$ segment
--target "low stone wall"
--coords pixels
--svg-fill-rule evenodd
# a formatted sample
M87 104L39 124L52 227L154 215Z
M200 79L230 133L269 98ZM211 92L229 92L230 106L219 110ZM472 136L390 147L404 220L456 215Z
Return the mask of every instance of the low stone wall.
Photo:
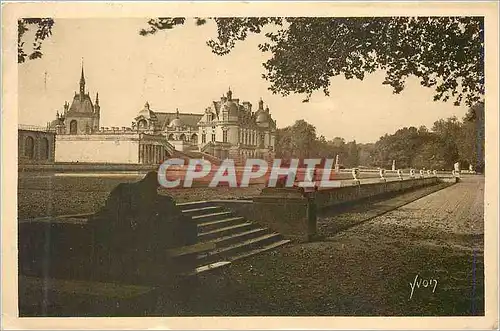
M58 163L46 164L20 164L18 168L18 172L32 172L35 174L42 172L58 172L62 173L87 172L97 173L118 172L129 172L134 171L140 173L145 173L152 170L158 170L159 165L153 164L120 164L98 163L93 163L77 162L73 163L69 162L56 162Z
M401 180L365 184L320 190L315 193L315 201L318 208L325 208L347 203L352 201L356 201L373 197L377 197L386 194L392 194L408 190L439 183L441 181L436 177L429 177L425 178L421 178Z
M303 194L298 188L265 188L260 195L250 200L218 200L210 201L211 204L223 206L233 211L238 215L258 223L284 235L286 238L298 241L311 241L317 236L316 221L316 210L337 206L343 204L381 196L401 193L405 191L441 183L440 179L435 177L413 179L347 186L321 190L311 194Z

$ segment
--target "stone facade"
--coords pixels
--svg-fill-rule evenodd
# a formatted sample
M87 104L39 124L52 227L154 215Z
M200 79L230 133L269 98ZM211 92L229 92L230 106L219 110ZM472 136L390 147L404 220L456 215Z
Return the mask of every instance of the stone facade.
M233 98L231 89L226 94L206 108L204 114L182 113L178 111L170 113L153 111L148 102L133 120L132 129L142 132L159 133L165 136L176 149L184 152L189 151L197 151L215 156L220 159L231 158L241 162L248 158L273 159L275 154L276 134L276 121L272 119L268 106L264 109L264 102L260 99L257 111L253 112L251 103L246 101L240 103L239 99Z
M75 148L77 141L84 142L94 141L91 148L82 148L90 152L101 138L89 139L88 135L105 135L110 139L110 135L115 135L114 141L121 141L120 135L141 134L147 136L153 146L161 146L158 151L153 147L154 151L147 149L143 150L138 145L136 158L138 163L151 163L174 155L165 151L176 150L190 157L196 158L203 157L214 157L220 160L228 158L234 159L238 163L242 163L248 158L274 159L276 139L276 122L272 117L268 107L264 107L264 102L260 99L257 111L252 111L252 103L234 98L230 89L220 100L212 101L203 113L162 112L152 110L148 101L133 120L130 128L111 128L99 127L100 121L100 110L98 93L93 103L85 88L85 81L84 72L82 67L79 92L75 92L72 104L65 102L63 113L56 113L56 119L48 124L49 129L57 132L57 139L62 142L57 147L68 149L57 154L64 158L57 157L55 161L83 158L88 162L92 159L91 154L85 156ZM73 149L67 142L74 141ZM109 159L109 163L113 163L113 159ZM101 163L103 158L98 156ZM70 157L71 152L76 155ZM154 153L152 157L147 153Z
M45 128L27 127L20 127L18 130L18 164L25 164L31 163L36 164L42 164L53 163L55 159L55 133L44 129Z
M62 114L56 113L56 119L48 125L59 134L70 134L74 135L83 134L91 134L99 130L100 114L99 97L97 92L95 102L94 104L92 101L89 94L85 92L85 80L83 67L82 67L79 92L75 92L71 105L65 102Z
M125 164L160 164L172 154L172 147L168 145L165 138L141 133L134 133L117 132L107 134L103 133L99 134L85 135L58 135L56 143L56 162L108 163Z

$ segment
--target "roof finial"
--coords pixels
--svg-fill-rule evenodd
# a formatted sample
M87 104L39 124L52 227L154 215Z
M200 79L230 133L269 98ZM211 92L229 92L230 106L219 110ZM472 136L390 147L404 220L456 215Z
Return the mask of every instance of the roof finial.
M263 110L263 107L264 103L262 97L261 97L259 101L259 110Z
M82 59L81 70L80 87L80 93L83 97L85 90L85 82L84 71L83 56Z
M96 105L99 105L99 95L97 91L96 96L96 102L95 100Z
M228 100L232 100L232 92L230 86L227 93L227 96Z
M179 118L179 111L177 107L176 110L176 118Z

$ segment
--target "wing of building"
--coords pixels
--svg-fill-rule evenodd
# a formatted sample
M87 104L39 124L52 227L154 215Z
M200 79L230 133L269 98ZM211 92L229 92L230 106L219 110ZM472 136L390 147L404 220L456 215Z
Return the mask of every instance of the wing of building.
M276 121L272 118L269 107L264 107L263 99L259 100L257 109L254 111L250 102L234 98L230 88L220 99L209 102L206 109L198 113L188 113L177 110L168 112L154 110L148 102L139 110L130 127L100 127L100 114L99 95L96 94L94 103L86 91L84 71L82 66L79 92L75 92L71 105L65 101L62 113L56 113L56 119L49 123L49 129L57 133L55 158L56 162L89 162L157 164L170 157L205 158L215 162L228 158L234 159L238 163L242 163L248 158L274 159L276 138Z

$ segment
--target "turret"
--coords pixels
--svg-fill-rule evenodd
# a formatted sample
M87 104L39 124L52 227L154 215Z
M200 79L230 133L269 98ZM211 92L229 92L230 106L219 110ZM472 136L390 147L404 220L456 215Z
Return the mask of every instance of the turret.
M264 108L263 109L264 103L262 99L263 98L260 98L259 103L259 104L258 110L262 111Z
M100 122L100 113L99 96L97 91L94 107L94 116L92 128L93 131L97 131L99 130Z
M65 116L69 108L69 104L66 100L65 102L64 107L64 114Z
M97 91L96 96L94 108L94 112L97 114L101 113L100 112L99 97L99 95Z
M85 94L85 81L84 72L83 63L82 65L81 71L80 86L80 96L83 100L83 98Z

